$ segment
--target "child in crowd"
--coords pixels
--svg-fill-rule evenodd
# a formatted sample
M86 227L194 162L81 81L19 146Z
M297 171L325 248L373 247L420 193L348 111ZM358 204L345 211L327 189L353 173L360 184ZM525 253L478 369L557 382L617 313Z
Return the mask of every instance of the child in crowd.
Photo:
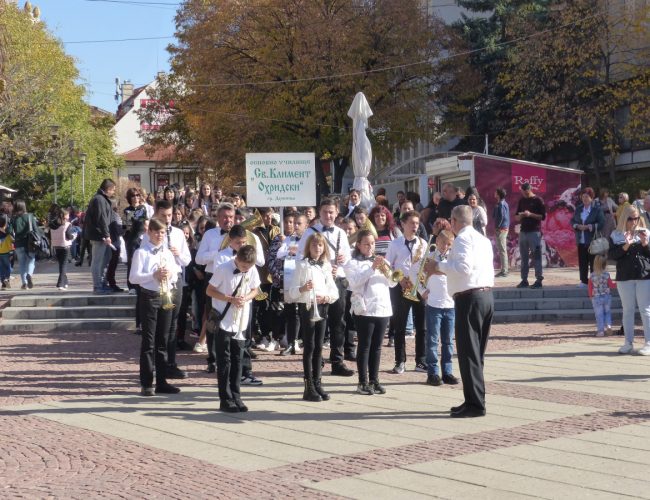
M14 249L14 240L9 230L8 221L8 217L4 214L0 214L0 281L2 290L10 288L10 278L12 270L11 263L11 259Z
M164 243L167 230L166 222L154 218L149 221L148 240L134 254L129 277L131 282L140 286L138 297L138 307L141 311L142 329L142 338L140 356L140 380L143 396L154 396L153 381L155 370L156 382L155 394L174 394L180 392L178 388L169 384L166 379L167 363L167 344L173 311L163 308L163 299L161 295L161 287L171 290L181 271L174 256Z
M50 222L50 233L52 246L59 266L59 274L56 287L60 290L66 290L69 284L66 272L66 266L68 261L70 248L76 235L69 220L69 210L60 208L54 220Z
M240 398L240 385L242 374L242 356L245 340L245 331L249 323L250 303L259 291L260 282L259 275L255 266L256 258L255 248L250 245L244 245L237 252L235 258L225 262L215 268L207 289L207 295L212 298L212 313L218 317L218 330L215 335L217 375L221 411L233 413L249 410Z
M458 384L458 379L452 374L452 360L454 348L454 326L455 320L454 299L448 294L446 274L433 274L428 278L425 288L420 288L422 296L426 303L425 317L427 334L426 339L427 384L437 387L443 383L453 385ZM454 240L454 234L449 230L442 230L436 238L437 248L429 257L441 262L447 259L448 252ZM441 342L441 361L439 364L438 349ZM411 278L414 283L416 279L412 268ZM442 367L442 379L439 373Z
M303 398L307 401L317 402L329 400L330 396L321 387L322 351L329 305L338 300L338 289L333 279L328 244L322 233L314 233L307 239L304 249L304 259L299 262L291 280L288 290L290 298L299 304L299 312L303 335L303 364L305 388Z
M611 279L610 274L606 271L607 265L607 257L603 255L597 255L594 260L594 269L590 276L588 284L588 294L591 299L596 319L597 329L596 336L601 337L612 334L612 330L611 325L612 321L611 316L611 289L616 288L616 284Z

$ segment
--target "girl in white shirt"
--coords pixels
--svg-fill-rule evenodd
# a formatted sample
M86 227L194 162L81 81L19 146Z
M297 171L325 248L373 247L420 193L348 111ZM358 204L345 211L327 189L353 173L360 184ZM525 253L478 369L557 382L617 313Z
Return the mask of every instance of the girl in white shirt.
M317 402L329 399L329 395L324 391L321 385L321 373L322 349L327 321L327 315L329 304L336 302L338 298L338 290L333 278L327 241L321 233L313 233L306 241L303 259L297 263L296 269L292 276L288 291L290 299L298 303L303 340L303 364L305 384L303 400Z
M55 253L59 266L59 274L56 287L60 290L66 290L68 287L68 280L66 272L66 266L69 255L70 248L76 235L70 231L69 212L67 209L61 209L56 220L50 224L51 243Z
M398 283L388 279L380 270L387 263L383 257L375 255L375 238L370 230L361 230L352 257L345 266L345 271L349 281L352 293L351 308L354 315L358 339L357 358L357 364L359 375L359 384L357 388L357 392L364 395L385 394L385 388L380 384L378 376L380 361L382 340L392 313L391 301L389 287L393 287Z

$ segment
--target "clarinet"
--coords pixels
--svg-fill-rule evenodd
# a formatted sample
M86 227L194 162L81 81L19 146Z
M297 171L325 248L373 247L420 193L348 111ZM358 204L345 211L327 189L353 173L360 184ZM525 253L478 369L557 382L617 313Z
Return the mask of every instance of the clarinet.
M338 233L336 246L334 254L334 265L338 267L338 259L340 248L340 244L341 234L340 230ZM336 274L333 275L334 279L336 279Z

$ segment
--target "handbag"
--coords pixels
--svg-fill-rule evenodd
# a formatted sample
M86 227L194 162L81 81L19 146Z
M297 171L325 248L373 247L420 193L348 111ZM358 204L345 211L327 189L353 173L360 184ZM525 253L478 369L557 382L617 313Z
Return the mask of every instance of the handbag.
M593 255L603 255L607 253L609 249L609 242L607 238L603 236L600 231L596 230L593 237L588 249L589 253Z
M50 247L48 241L38 227L34 228L32 222L32 215L28 214L29 227L28 240L28 252L35 254L36 258L50 258Z

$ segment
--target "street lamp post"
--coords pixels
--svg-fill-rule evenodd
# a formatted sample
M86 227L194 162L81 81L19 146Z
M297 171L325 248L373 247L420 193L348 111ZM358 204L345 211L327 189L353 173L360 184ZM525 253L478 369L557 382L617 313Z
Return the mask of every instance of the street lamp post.
M74 201L73 189L74 167L75 162L74 160L74 156L76 144L74 140L69 140L68 143L72 166L70 173L70 202L69 206L72 206L74 204L73 199Z
M56 150L53 159L53 163L54 185L54 203L58 205L58 186L57 169ZM58 137L59 125L50 125L51 132L51 136L53 145L55 151L58 144Z
M85 167L87 155L86 153L81 153L80 156L82 167L82 203L85 203L86 198L85 191Z

